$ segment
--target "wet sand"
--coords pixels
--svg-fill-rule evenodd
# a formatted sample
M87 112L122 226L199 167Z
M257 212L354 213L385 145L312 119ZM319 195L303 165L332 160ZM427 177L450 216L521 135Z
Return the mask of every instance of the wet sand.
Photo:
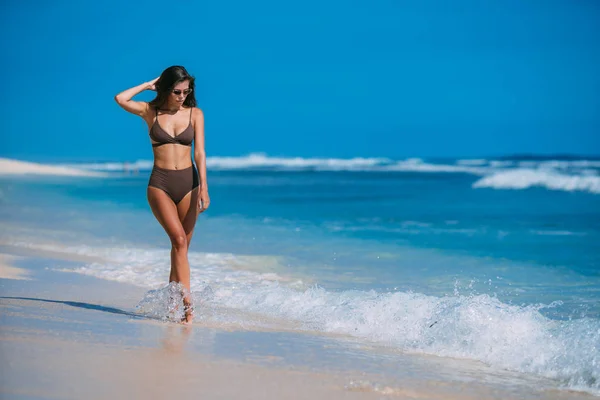
M376 372L376 366L367 369L369 362L360 349L353 353L337 345L335 339L300 333L250 330L240 326L230 326L199 318L190 326L147 319L135 314L134 307L146 291L142 288L71 273L57 272L65 263L82 263L80 257L70 258L62 254L3 247L0 283L0 352L3 369L0 379L1 398L54 399L94 399L127 398L156 399L185 397L209 399L487 399L571 399L595 398L582 393L562 391L525 392L522 386L491 386L472 379L444 380L428 377L425 367L414 364L399 365L414 372L406 372L403 379Z

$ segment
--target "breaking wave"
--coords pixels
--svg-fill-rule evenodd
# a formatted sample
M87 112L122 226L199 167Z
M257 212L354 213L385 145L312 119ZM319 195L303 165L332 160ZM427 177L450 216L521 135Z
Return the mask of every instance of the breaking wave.
M369 172L467 174L476 176L477 180L472 184L473 188L509 189L520 190L535 187L541 187L552 190L571 191L582 191L596 194L600 192L600 161L575 159L571 160L519 160L491 159L425 160L418 158L399 160L379 157L367 158L360 157L347 159L333 158L274 157L261 153L255 153L244 156L236 157L208 157L207 166L210 170L219 171L257 170L266 171L330 171ZM0 159L0 172L15 174L36 173L81 176L117 176L151 170L153 165L152 161L140 160L128 162L46 164L34 164L14 160Z
M519 168L517 169L499 172L483 177L471 185L476 188L513 189L526 189L532 187L543 187L550 190L573 191L584 191L597 194L600 193L600 176L583 174L579 175L573 175L559 172L555 170L547 169L530 169Z

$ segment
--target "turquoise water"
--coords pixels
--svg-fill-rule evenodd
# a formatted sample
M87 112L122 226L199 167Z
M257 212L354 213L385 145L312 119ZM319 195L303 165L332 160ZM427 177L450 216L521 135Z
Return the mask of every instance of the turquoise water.
M426 163L422 161L399 164L387 160L365 168L317 168L313 165L209 168L211 209L200 217L191 247L192 285L198 297L211 306L258 314L300 325L301 329L344 334L403 350L479 360L493 366L555 379L568 387L597 391L600 378L600 194L596 192L599 166L593 163L514 165L499 170L489 161ZM138 174L111 172L106 178L28 177L2 177L2 241L24 246L62 246L63 250L106 257L109 262L82 266L73 271L156 289L165 282L168 271L168 240L150 213L145 196L149 172L142 162ZM538 174L526 188L515 176L531 180L531 171Z

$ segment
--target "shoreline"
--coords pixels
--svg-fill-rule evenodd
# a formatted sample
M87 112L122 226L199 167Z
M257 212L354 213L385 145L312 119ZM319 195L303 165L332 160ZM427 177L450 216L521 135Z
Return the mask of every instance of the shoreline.
M582 392L526 389L527 381L516 378L496 386L477 382L478 367L473 363L428 356L406 355L379 357L379 351L364 344L347 343L341 338L288 331L264 330L200 318L190 326L139 318L131 309L143 296L145 289L131 285L78 274L53 271L61 265L89 261L86 257L39 251L2 246L3 263L26 272L31 280L0 279L2 318L0 347L11 368L2 380L2 393L27 396L50 394L57 398L102 398L127 395L151 398L159 391L188 395L200 392L212 398L274 398L357 399L386 398L403 399L426 398L444 399L525 398L538 399L595 398ZM461 375L447 369L452 364L472 366L474 374ZM406 369L399 378L394 369ZM151 384L143 384L149 376L153 376ZM96 389L99 397L89 396ZM435 365L440 371L429 371ZM443 373L451 377L442 379Z
M0 253L0 279L29 280L29 273L27 270L13 266L14 261L18 259L18 256Z
M108 174L92 171L86 171L86 170L48 164L42 164L33 162L4 158L0 157L0 176L42 175L45 175L79 177L106 177Z

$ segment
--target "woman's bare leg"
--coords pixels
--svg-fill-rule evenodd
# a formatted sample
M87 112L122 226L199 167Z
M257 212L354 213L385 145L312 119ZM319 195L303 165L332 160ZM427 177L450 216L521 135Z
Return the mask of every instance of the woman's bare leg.
M181 284L185 290L184 297L184 303L191 304L190 293L190 271L188 259L188 236L179 217L178 208L171 199L164 191L152 187L148 187L147 192L148 200L153 213L157 220L162 225L169 237L172 245L171 252L171 265L170 282L177 282Z
M198 187L185 196L180 202L177 206L178 216L186 234L188 246L190 245L194 230L198 215L198 198L199 192Z
M191 218L192 211L193 207L190 206L197 203L197 197L198 191L196 189L187 195L176 205L178 216L183 228L186 235L187 242L187 246L188 250L191 242L196 221L196 218ZM170 281L179 281L176 268L172 268L170 275Z
M198 187L185 196L177 205L178 216L186 235L186 239L188 250L192 238L198 214ZM192 305L191 299L184 295L184 305L186 310L185 315L186 322L191 322L193 318Z

